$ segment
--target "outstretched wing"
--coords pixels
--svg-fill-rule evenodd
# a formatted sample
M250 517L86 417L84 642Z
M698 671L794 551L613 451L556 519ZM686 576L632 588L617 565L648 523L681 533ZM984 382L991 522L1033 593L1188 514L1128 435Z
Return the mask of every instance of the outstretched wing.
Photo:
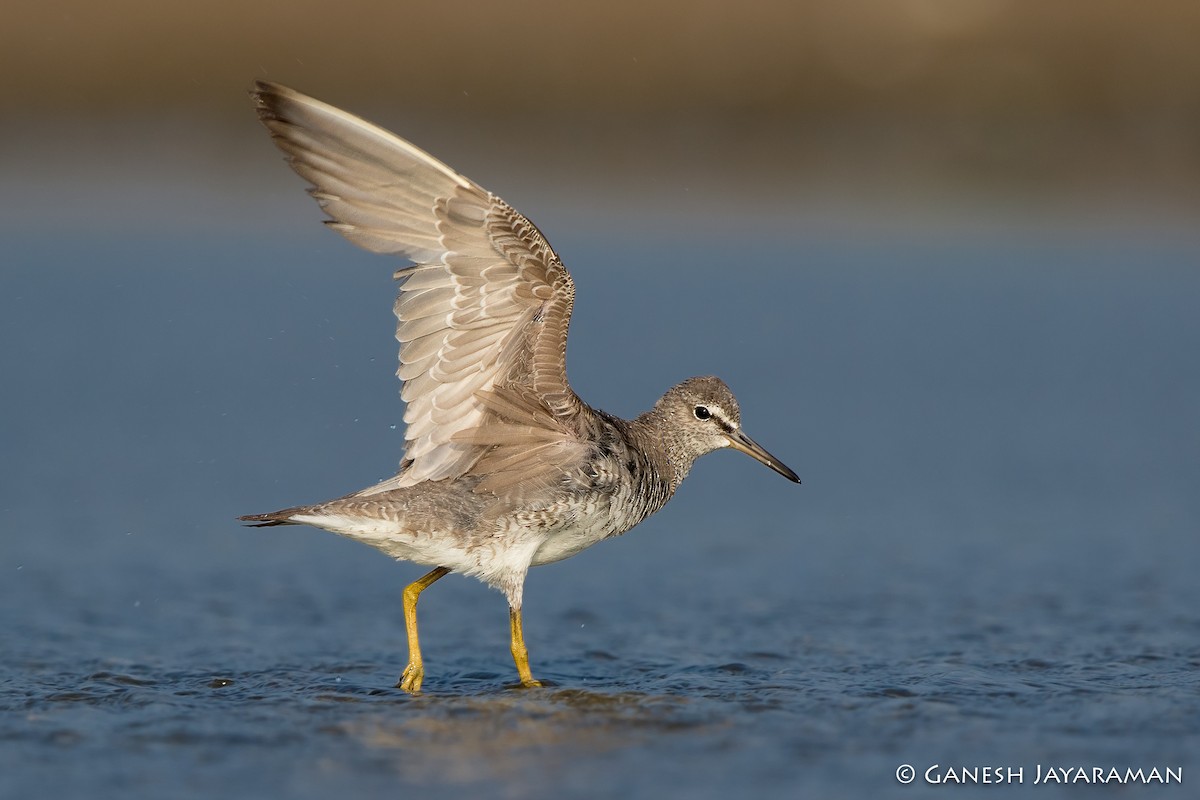
M295 171L312 185L309 191L331 218L327 224L355 243L371 251L401 255L417 263L395 273L402 286L395 307L406 429L406 447L399 475L363 492L369 493L467 474L485 454L492 467L554 471L556 461L567 461L582 448L573 419L586 408L568 386L565 370L566 339L575 290L568 272L536 226L502 200L404 140L357 117L282 86L259 81L253 94L260 117Z

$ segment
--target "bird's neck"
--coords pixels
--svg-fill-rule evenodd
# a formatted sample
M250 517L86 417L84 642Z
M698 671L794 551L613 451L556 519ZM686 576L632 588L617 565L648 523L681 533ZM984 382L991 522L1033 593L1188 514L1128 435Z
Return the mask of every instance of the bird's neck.
M672 495L688 474L695 459L694 455L690 454L684 445L676 429L670 425L664 415L656 408L644 413L630 422L630 429L640 450L648 455L656 465L664 482L668 485Z

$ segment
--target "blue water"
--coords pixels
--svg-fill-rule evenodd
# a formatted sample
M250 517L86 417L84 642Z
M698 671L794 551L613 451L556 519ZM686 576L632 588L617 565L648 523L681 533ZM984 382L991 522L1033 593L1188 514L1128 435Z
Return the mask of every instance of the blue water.
M540 690L514 691L504 598L469 580L449 577L425 594L420 612L427 667L425 694L414 699L392 688L406 660L399 590L422 571L315 529L241 529L234 516L337 496L391 474L403 439L393 367L391 262L356 251L306 217L284 231L211 233L6 234L0 288L0 530L0 793L9 797L458 797L482 791L497 797L940 797L985 790L925 783L926 767L1023 767L1024 783L986 791L1054 797L1193 797L1200 768L1200 239L1156 233L996 231L882 232L868 236L759 224L751 236L665 220L661 232L624 235L550 222L530 208L570 265L580 290L569 353L573 386L590 403L627 417L646 408L667 385L691 374L721 374L740 397L746 430L803 476L798 487L736 453L707 456L665 511L625 537L529 576L525 629ZM1184 770L1183 786L1032 785L1038 765ZM919 774L911 787L894 778L903 763Z

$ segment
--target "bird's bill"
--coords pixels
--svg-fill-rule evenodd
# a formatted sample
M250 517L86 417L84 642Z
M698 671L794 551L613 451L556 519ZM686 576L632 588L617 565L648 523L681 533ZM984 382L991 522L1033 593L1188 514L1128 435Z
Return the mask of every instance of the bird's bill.
M752 457L793 482L800 483L800 479L797 474L740 430L735 430L728 434L729 446Z

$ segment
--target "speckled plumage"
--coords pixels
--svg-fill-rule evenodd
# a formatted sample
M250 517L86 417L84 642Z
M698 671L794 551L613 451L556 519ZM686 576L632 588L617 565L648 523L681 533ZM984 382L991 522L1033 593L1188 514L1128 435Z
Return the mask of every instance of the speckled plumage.
M416 637L415 606L419 592L448 572L472 575L505 592L513 616L513 653L524 684L533 686L519 621L527 568L564 559L604 539L624 533L665 505L700 455L728 446L745 452L797 483L794 473L741 432L738 401L717 377L690 378L667 391L653 408L630 422L591 408L567 385L565 363L566 340L575 291L569 273L539 230L505 202L403 140L356 117L281 86L260 82L253 94L260 117L295 171L311 183L310 192L332 218L326 223L352 241L372 251L400 255L417 263L396 273L401 289L395 305L406 428L405 453L396 476L343 498L241 518L256 525L309 524L364 542L398 559L438 568L404 592L411 658L401 686L417 692L424 674Z

